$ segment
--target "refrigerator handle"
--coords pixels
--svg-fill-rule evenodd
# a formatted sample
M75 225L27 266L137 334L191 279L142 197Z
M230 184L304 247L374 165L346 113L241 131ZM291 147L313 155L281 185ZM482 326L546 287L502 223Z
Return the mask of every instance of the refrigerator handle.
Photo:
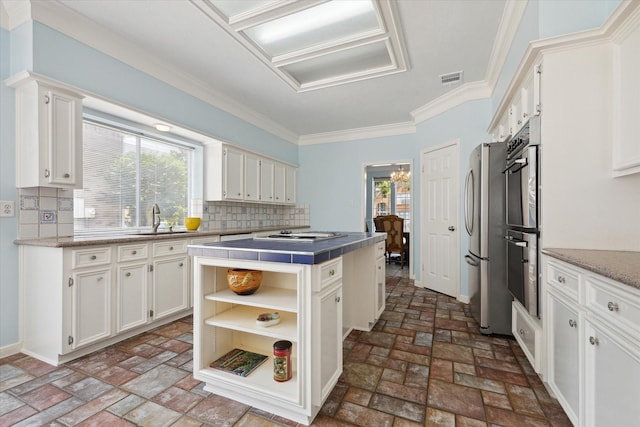
M465 186L464 209L464 213L465 227L470 237L473 231L473 214L475 206L474 193L474 181L473 170L470 168L465 179Z
M465 255L465 259L468 264L475 267L479 266L480 264L476 261L469 255Z

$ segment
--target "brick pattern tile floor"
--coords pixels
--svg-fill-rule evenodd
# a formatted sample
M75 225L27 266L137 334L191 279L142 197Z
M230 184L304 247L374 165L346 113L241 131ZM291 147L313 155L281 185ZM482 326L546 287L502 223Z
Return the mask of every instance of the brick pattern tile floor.
M390 264L387 275L387 306L383 315L372 332L353 331L344 342L344 370L339 382L314 421L314 426L364 426L368 427L455 426L459 427L500 426L572 426L556 400L550 396L515 341L511 337L482 336L467 307L452 298L415 286L407 276L407 271ZM0 360L0 426L226 426L243 427L296 426L292 421L204 391L203 384L192 378L192 317L188 317L56 368L20 353Z

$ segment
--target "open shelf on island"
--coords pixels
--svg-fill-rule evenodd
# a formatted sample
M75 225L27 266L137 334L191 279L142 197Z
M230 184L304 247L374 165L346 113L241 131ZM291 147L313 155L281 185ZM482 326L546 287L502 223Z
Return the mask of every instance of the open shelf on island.
M283 339L295 342L297 341L297 318L295 313L282 311L278 311L281 319L280 323L269 327L262 327L257 325L256 322L258 315L265 312L264 308L240 305L220 313L205 320L205 324L212 326L225 328L240 331L256 334L277 339Z
M248 306L259 307L278 311L297 312L297 294L296 290L280 288L270 287L263 289L262 287L252 295L238 295L229 289L225 289L205 295L205 299L214 301L218 301Z

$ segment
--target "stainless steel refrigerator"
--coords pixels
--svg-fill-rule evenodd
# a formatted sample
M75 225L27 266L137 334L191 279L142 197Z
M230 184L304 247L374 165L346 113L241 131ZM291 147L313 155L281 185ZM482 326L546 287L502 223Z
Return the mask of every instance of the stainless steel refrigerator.
M474 318L479 322L482 334L498 334L511 335L511 305L512 297L507 287L506 270L506 244L504 238L506 229L505 210L505 177L503 173L506 166L506 142L480 144L470 155L469 166L465 181L464 208L465 227L469 236L469 253L464 257L469 266L469 293L471 309Z

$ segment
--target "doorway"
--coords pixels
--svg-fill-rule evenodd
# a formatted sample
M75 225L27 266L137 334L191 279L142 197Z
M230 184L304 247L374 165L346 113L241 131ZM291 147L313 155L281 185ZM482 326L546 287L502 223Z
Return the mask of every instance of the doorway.
M411 272L413 256L411 251L413 208L413 200L411 191L412 175L412 161L398 161L388 163L370 164L364 166L364 210L363 214L366 231L376 231L373 219L378 216L387 215L397 215L404 219L403 233L409 254L407 260L406 265ZM400 172L407 175L405 179L392 180L392 176L399 176Z
M459 222L459 142L458 140L423 151L421 159L422 173L420 184L421 216L421 264L422 272L421 277L423 286L438 292L457 298L459 294L460 243L458 226Z

